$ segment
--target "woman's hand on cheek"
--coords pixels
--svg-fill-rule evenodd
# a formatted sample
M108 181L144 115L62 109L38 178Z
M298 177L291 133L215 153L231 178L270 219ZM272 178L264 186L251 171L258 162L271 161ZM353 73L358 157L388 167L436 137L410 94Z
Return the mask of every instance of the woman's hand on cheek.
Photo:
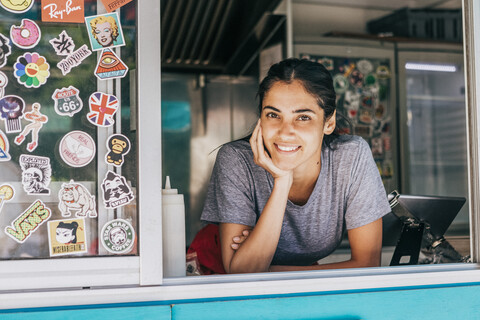
M253 152L254 158L254 162L269 172L275 179L285 177L290 179L288 180L292 180L293 175L293 171L289 170L290 171L283 170L276 167L272 160L270 156L267 152L264 147L262 132L261 124L261 120L258 120L257 124L254 130L250 139L250 144Z

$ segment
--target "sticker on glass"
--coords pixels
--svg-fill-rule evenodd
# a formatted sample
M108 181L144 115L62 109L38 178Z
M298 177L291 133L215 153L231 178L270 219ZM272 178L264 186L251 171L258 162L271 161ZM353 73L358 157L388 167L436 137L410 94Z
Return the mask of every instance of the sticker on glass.
M344 93L348 88L349 84L347 78L345 78L343 74L336 74L333 78L333 83L335 92L338 94Z
M372 72L373 70L373 64L368 60L363 59L358 61L357 62L357 69L363 74L368 74Z
M323 65L326 69L330 71L334 70L334 63L333 59L326 57L325 57L318 59L317 62Z
M109 164L113 165L117 167L121 167L124 162L124 157L130 150L130 143L129 139L125 136L121 134L115 134L110 136L107 140L107 146L108 152L105 157L105 161Z
M9 153L9 142L6 135L5 134L1 129L0 131L0 161L8 161L12 158L11 157Z
M83 254L88 252L85 222L84 218L78 218L76 219L70 219L49 221L47 225L48 229L49 249L50 257L57 256Z
M14 65L14 75L17 79L18 83L23 85L28 88L37 88L46 83L47 78L51 75L49 71L50 67L48 63L44 57L35 52L31 53L27 52L23 56L19 56L16 63Z
M107 209L112 209L117 208L123 206L127 204L134 199L133 194L124 177L115 173L115 172L108 170L108 171L102 183L102 187L104 203Z
M25 49L29 49L35 47L39 43L41 36L41 31L39 27L33 20L27 19L22 19L20 26L12 25L10 29L10 36L12 40L13 44L20 48Z
M391 77L390 70L387 66L383 65L379 65L376 70L376 74L379 79L388 79Z
M8 78L4 73L0 71L0 99L3 98L5 92L5 88L8 84Z
M89 105L90 111L87 115L88 121L93 124L100 127L108 127L114 124L114 120L113 116L119 107L119 103L117 98L113 95L111 95L99 92L95 92L90 96L89 101Z
M7 61L7 57L11 54L11 47L9 43L10 42L9 38L0 33L0 68L6 65Z
M95 198L96 197L91 195L87 188L83 185L70 180L70 183L62 183L62 185L58 195L59 199L58 207L61 212L63 217L69 217L73 214L77 217L97 217Z
M102 1L107 12L111 12L116 10L123 6L132 1L133 0L102 0Z
M6 10L13 13L20 14L18 13L23 13L31 9L34 4L35 0L0 0L0 6Z
M132 226L128 221L121 219L116 219L106 223L103 227L101 233L101 242L104 248L108 251L115 254L121 254L130 252L132 250L135 240L135 232Z
M113 51L109 49L104 49L100 58L98 61L97 66L95 70L95 76L101 80L105 80L117 78L121 78L125 77L128 71L127 65L117 57Z
M55 112L59 115L64 116L68 116L72 117L72 116L80 111L83 107L83 103L79 96L79 90L72 86L67 87L69 88L56 89L51 98L54 100L54 106Z
M21 123L21 119L23 116L23 112L25 107L25 103L23 99L17 96L12 95L8 95L0 99L0 116L5 122L6 133L12 133L21 132L22 128Z
M71 69L80 65L86 58L92 54L92 52L87 48L89 47L85 44L80 47L80 48L76 50L71 54L57 63L57 67L61 70L63 75L64 75L68 74L71 70Z
M49 22L72 23L82 23L84 19L84 0L41 0L41 18L43 22Z
M123 46L125 45L125 43L118 13L114 11L114 13L85 17L85 20L92 50L95 51L101 50L107 48Z
M65 30L64 30L59 34L58 38L54 38L48 41L51 44L55 51L57 55L62 56L67 56L73 53L74 49L75 49L75 45L72 38L67 34Z
M22 243L26 241L41 225L51 217L51 210L40 200L38 199L30 205L29 208L25 211L12 222L11 225L5 228L5 233L18 243Z
M0 185L0 214L3 207L4 203L12 199L13 199L15 191L14 190L13 186L12 186L8 184L2 184L4 185Z
M363 80L364 76L359 70L355 69L350 74L349 78L349 82L354 86L358 88L361 88L363 85Z
M27 151L31 152L35 150L38 146L39 132L43 125L48 122L48 117L40 112L41 106L39 103L34 103L32 106L32 111L24 113L24 119L31 122L31 123L24 127L23 131L19 135L15 137L14 142L18 145L22 144L25 139L27 135L31 133L31 142L27 144Z
M50 159L47 157L35 156L31 155L21 154L19 159L19 163L22 170L22 182L24 191L29 195L49 195L50 193L49 185L51 180L51 170Z
M95 143L92 137L86 133L82 131L71 131L64 136L61 141L59 145L59 152L61 157L65 163L73 167L81 167L85 166L91 162L95 156L96 146L95 148Z

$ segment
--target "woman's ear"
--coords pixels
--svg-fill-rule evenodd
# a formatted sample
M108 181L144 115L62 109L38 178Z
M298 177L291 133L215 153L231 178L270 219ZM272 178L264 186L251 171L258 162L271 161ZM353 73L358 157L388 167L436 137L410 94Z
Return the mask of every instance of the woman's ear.
M324 130L323 130L325 135L330 135L335 130L336 124L336 109L333 114L327 119L324 125Z

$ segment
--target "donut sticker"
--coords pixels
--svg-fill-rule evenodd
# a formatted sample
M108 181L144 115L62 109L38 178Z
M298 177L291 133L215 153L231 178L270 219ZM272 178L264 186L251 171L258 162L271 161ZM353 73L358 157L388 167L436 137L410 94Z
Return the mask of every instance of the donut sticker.
M50 257L69 255L76 255L86 253L88 250L85 223L85 218L78 218L76 219L70 219L49 221L47 225L48 229L49 249Z
M5 87L6 87L8 83L8 79L7 77L4 73L0 71L0 98L3 98L5 91Z
M11 49L10 42L9 38L0 33L0 68L6 65L7 61L7 57L11 54Z
M23 56L19 56L16 63L14 65L14 75L17 79L18 83L23 85L28 88L37 88L46 83L47 79L50 75L49 71L50 67L48 63L45 58L37 53L32 53L26 52Z
M75 167L83 167L90 163L94 159L96 150L95 142L91 136L86 133L82 131L71 131L64 136L61 141L59 145L59 152L61 157L64 162L70 166Z
M69 88L56 89L51 98L54 100L54 108L56 113L61 116L66 116L73 117L73 115L79 112L83 107L83 103L79 95L79 90L72 86L67 87Z
M105 157L105 160L107 164L113 165L117 167L121 167L124 162L124 157L130 150L130 143L129 139L125 136L121 134L115 134L110 136L107 140L107 146L108 152Z
M5 229L5 233L18 243L24 243L31 235L34 232L46 221L51 217L51 210L40 200L38 199L32 203L27 210L22 213L13 221L12 220L11 226L7 226Z
M100 127L108 127L114 124L114 119L113 117L119 107L119 103L117 98L113 95L111 95L99 92L95 92L90 96L89 101L89 105L90 111L87 115L88 121L93 124Z
M128 71L127 65L121 61L119 57L115 55L115 54L112 50L107 48L108 49L104 49L100 58L98 61L97 66L95 70L95 76L101 80L105 80L117 78L121 78L125 77Z
M8 161L12 158L11 157L9 153L9 143L7 138L5 134L1 129L0 132L0 161L3 162Z
M0 118L4 120L5 123L6 133L12 133L21 132L22 129L21 124L21 119L23 116L24 109L25 107L25 103L23 99L17 96L13 95L9 95L0 99Z
M92 50L96 51L108 48L123 46L125 45L125 43L121 26L119 17L117 12L100 15L85 17L85 21L87 29Z
M39 103L34 103L32 106L32 111L24 113L24 119L31 122L31 123L27 125L19 135L15 137L14 142L18 145L22 144L25 139L27 135L31 133L31 142L27 144L27 151L32 152L37 148L38 144L39 132L43 125L48 122L48 117L40 112L41 106Z
M51 180L51 170L50 159L47 157L35 156L31 155L21 154L19 160L20 166L22 169L22 182L24 191L29 195L49 195L50 193L49 185Z
M41 36L41 31L38 25L33 21L29 19L22 19L20 26L11 26L10 32L10 36L14 44L18 47L24 49L28 49L32 48L36 46L40 40Z
M34 4L34 0L0 0L0 6L6 10L10 12L18 14L23 13L31 9Z

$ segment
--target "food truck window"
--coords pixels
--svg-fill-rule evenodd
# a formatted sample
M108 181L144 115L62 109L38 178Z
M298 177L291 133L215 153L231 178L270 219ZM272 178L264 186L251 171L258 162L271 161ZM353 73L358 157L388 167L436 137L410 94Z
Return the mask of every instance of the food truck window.
M141 71L137 66L139 42L137 36L137 2L93 1L32 1L21 2L2 1L0 9L0 256L0 278L6 270L18 270L20 275L29 265L38 270L75 270L77 280L67 281L60 286L82 286L113 282L119 279L103 280L96 268L112 269L121 264L120 273L133 273L119 281L125 284L138 283L140 226L139 221L139 172L142 161L138 144L141 124L137 91L137 77ZM46 280L33 284L19 280L3 281L2 289L10 290L40 287L55 287L61 284ZM149 40L147 45L151 46L158 42ZM161 277L149 281L161 282ZM151 100L147 93L142 99ZM81 280L83 274L90 280ZM150 91L160 94L157 88Z

